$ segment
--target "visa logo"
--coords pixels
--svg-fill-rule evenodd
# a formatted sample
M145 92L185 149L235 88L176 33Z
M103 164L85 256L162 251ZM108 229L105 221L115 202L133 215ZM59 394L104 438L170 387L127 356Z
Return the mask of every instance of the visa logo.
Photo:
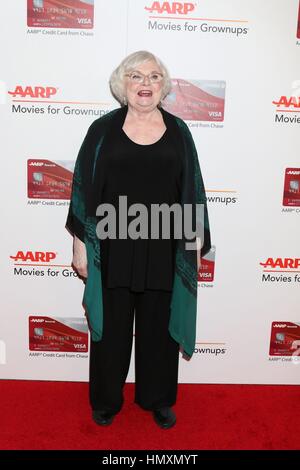
M74 344L75 349L85 349L86 347L86 345L81 343L76 343L78 344Z
M83 18L77 18L78 23L81 24L92 24L91 21L91 19Z
M222 117L222 113L220 112L210 112L208 113L210 117Z

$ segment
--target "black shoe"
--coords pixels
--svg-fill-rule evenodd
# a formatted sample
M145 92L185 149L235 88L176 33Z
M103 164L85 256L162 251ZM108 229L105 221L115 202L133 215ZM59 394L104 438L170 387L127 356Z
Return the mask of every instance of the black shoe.
M92 415L94 422L99 425L106 426L111 424L112 423L115 416L116 415L110 412L93 410Z
M168 429L175 425L176 421L176 416L173 410L169 407L164 407L153 411L153 418L157 425L163 429Z

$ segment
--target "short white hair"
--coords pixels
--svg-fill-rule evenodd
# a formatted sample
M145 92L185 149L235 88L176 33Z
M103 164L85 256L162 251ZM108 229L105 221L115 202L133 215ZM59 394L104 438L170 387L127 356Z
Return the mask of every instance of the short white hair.
M127 56L113 72L111 75L109 82L112 93L117 100L124 106L124 98L126 99L124 83L125 74L129 73L137 68L141 64L148 61L153 61L159 66L160 70L163 75L162 88L162 101L171 90L172 85L170 76L168 71L166 67L158 57L151 53L147 51L142 50L133 53Z

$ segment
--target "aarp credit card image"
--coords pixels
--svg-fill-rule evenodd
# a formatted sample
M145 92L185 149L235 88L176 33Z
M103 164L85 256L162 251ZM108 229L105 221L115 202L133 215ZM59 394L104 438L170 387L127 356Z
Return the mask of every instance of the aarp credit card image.
M41 199L60 199L69 200L71 196L73 173L75 162L73 161L53 161L42 159L29 159L27 162L27 194L28 198Z
M163 108L172 113L185 120L220 122L224 120L225 94L226 82L219 80L187 80L186 79L172 79L172 89L163 102Z
M300 206L300 168L287 168L285 171L284 187L283 202L283 206Z
M215 259L216 249L213 245L210 251L203 257L201 259L201 265L198 271L198 282L212 282L214 279L215 263Z
M300 355L300 323L296 323L280 321L276 321L272 323L269 355L274 356L285 356Z
M80 352L88 352L88 326L85 318L61 318L42 316L29 316L29 351L43 351Z
M45 28L61 28L84 29L92 29L94 25L94 0L27 0L27 26Z

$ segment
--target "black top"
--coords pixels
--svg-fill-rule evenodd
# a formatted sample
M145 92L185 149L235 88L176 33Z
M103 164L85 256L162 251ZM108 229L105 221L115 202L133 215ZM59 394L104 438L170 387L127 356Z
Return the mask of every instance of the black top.
M162 239L160 222L159 239L151 239L150 210L148 214L148 239L118 238L119 196L127 196L127 212L131 204L142 203L149 209L151 203L161 204L166 203L170 205L176 202L180 203L181 191L181 181L182 163L168 128L160 139L153 144L143 145L133 142L122 129L123 121L107 134L101 150L101 203L111 203L115 208L117 216L116 227L116 239L100 239L100 249L102 281L106 287L128 287L137 292L141 292L145 289L156 289L172 291L175 261L176 240L173 235L174 227L174 217L170 216L170 239ZM135 219L140 214L127 217L126 230L131 220ZM105 218L106 214L98 219ZM137 231L142 229L137 227Z

